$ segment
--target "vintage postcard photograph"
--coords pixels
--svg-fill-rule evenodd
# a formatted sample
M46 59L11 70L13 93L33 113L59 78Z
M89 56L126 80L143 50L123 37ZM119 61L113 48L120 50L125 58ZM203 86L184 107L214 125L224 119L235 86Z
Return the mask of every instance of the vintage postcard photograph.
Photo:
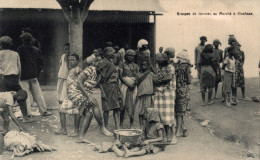
M118 160L123 159L160 160L260 160L260 142L260 51L260 0L86 0L0 0L0 160L18 159L25 160Z

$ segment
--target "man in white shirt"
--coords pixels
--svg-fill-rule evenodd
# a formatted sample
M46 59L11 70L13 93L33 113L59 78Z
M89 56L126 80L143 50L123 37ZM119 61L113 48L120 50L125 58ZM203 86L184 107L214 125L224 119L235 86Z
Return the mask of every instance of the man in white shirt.
M21 86L19 85L19 81L21 73L21 68L20 59L18 53L11 50L10 49L12 45L12 40L9 36L4 36L0 38L0 92L17 91L22 90ZM34 122L28 118L27 115L28 115L27 110L26 101L24 100L19 100L18 102L22 113L23 115L23 122Z

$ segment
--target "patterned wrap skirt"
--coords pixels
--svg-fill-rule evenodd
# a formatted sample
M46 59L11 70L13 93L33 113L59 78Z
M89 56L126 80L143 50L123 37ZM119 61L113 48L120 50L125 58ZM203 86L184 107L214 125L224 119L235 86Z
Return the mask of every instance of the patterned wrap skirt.
M236 66L235 79L235 86L238 87L245 87L245 83L244 72L243 66L241 62L236 62Z
M176 98L175 111L177 116L184 116L187 109L188 108L190 108L190 96L189 91L190 93L190 89L189 85L184 85L186 86L177 87L176 92Z
M159 90L157 89L155 93L154 100L154 107L157 108L158 108L160 118L163 125L171 125L175 124L175 89L171 89L166 87L163 88L165 89Z
M76 89L69 89L68 92L68 99L72 102L74 107L78 109L80 115L84 117L86 111L87 112L92 112L94 106L93 105L93 104L88 101L86 96L83 95L82 92ZM96 99L93 98L91 99L94 99L96 105L97 104L98 104ZM89 95L90 97L92 93L89 93Z

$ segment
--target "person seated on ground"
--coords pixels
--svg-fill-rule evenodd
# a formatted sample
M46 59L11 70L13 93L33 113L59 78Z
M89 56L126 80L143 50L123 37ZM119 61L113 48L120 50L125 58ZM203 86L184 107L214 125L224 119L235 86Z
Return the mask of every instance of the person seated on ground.
M3 125L4 133L8 132L9 130L9 125L10 121L9 116L11 117L14 122L19 128L20 131L25 131L25 129L20 123L14 115L13 108L14 103L16 100L21 101L25 100L27 98L27 94L26 91L22 90L17 91L19 92L0 92L0 114L3 120Z
M60 134L67 135L66 122L66 114L69 114L74 116L74 124L75 128L74 133L73 133L67 136L71 137L75 137L78 136L79 132L79 128L80 118L78 108L75 106L73 104L67 97L65 97L63 102L60 107L59 111L60 117L61 129L55 133L59 135ZM66 86L68 90L69 91L71 92L70 88L74 86L73 84L77 82L75 81L78 77L82 70L78 65L79 61L79 57L77 54L73 54L69 56L69 68L70 68L67 79L67 86ZM72 91L73 93L73 90Z
M78 77L70 86L68 90L68 99L73 103L74 107L78 107L79 113L81 117L81 125L78 138L76 142L79 143L89 143L89 141L85 140L84 137L87 131L93 117L93 115L95 116L96 120L100 127L101 133L107 136L113 136L113 134L106 129L102 121L101 110L100 112L99 106L97 101L93 96L93 90L94 88L97 84L97 74L96 67L99 61L96 61L96 62L87 67L80 73Z
M125 157L140 156L153 153L154 154L165 150L165 144L162 143L162 145L153 145L153 143L159 142L159 143L163 141L164 137L163 139L164 126L160 123L159 113L157 108L147 108L145 118L146 116L146 124L144 128L144 133L145 139L141 145L141 147L133 147L125 145L123 147L124 150L120 150L116 145L113 145L112 149L115 153L116 155L120 157L124 156Z

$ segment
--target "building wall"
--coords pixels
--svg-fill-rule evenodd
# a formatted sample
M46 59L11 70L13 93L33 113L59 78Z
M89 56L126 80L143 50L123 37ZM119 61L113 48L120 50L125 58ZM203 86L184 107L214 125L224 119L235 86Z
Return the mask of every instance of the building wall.
M14 45L12 49L16 50L18 46L22 44L20 37L22 28L27 27L32 28L34 37L40 41L42 49L42 54L45 64L42 74L38 77L41 84L44 85L56 84L60 57L63 53L63 46L68 40L68 23L61 10L47 10L25 9L4 9L0 11L0 36L9 35L13 40ZM154 53L154 23L149 23L149 19L147 19L147 13L139 13L133 12L129 13L123 12L90 12L89 16L84 24L83 47L83 56L84 58L90 55L95 48L104 48L105 41L111 41L116 45L124 46L127 44L132 49L136 49L138 40L142 38L147 39L150 45L151 53Z

